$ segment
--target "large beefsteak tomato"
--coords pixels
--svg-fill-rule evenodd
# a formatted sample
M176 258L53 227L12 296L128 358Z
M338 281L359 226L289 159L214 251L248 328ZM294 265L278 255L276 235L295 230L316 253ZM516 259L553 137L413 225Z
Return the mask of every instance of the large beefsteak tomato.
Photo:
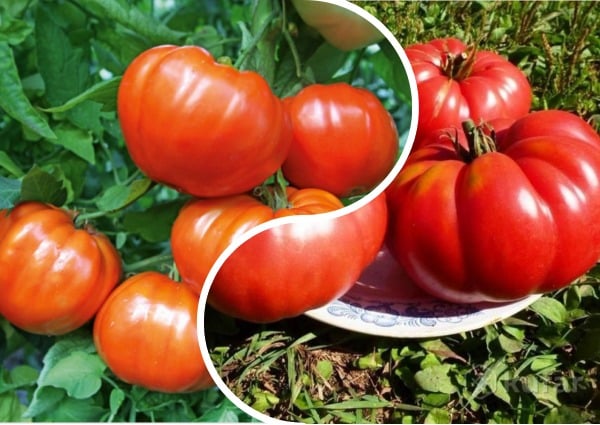
M93 334L98 353L115 375L123 381L157 391L173 393L196 391L210 387L214 385L201 354L198 340L197 323L198 297L188 285L175 282L165 275L155 272L143 272L127 279L113 291L97 314L94 324Z
M445 143L428 145L412 153L403 169L387 191L389 200L390 224L387 242L392 253L415 283L434 295L455 302L492 301L514 300L532 293L546 292L566 286L593 266L600 257L600 149L591 139L586 142L552 129L545 131L541 128L512 127L506 130L501 149L479 129L469 126L470 151ZM539 123L538 116L532 122Z
M447 128L460 129L463 121L471 119L477 123L500 118L516 119L527 114L531 106L532 94L530 85L524 73L516 66L503 57L494 52L470 49L461 41L455 38L443 38L406 47L405 51L415 75L417 85L419 108L419 116L416 139L416 143L430 132Z
M334 217L314 214L332 211L343 207L339 200L327 192L316 189L291 190L289 198L290 207L276 211L248 195L216 200L194 200L185 206L174 223L171 240L175 261L183 280L200 291L215 260L236 237L259 224L281 216L298 215L312 215L304 220L269 228L251 237L229 256L216 275L208 295L208 303L226 314L253 322L270 322L299 315L333 300L348 290L355 282L364 268L374 259L383 242L387 221L387 210L384 193L349 214Z
M23 202L10 211L0 211L0 314L13 324L31 333L50 335L65 334L83 325L92 318L120 279L122 270L119 254L106 236L89 227L80 230L74 226L73 219L74 213L49 205L37 202Z
M280 167L289 149L291 132L281 102L272 92L266 81L257 72L237 70L230 66L217 63L207 51L199 47L163 45L149 49L135 58L124 73L118 92L118 115L127 148L135 164L152 179L199 197L207 197L231 195L245 192L260 184Z
M290 150L282 169L287 179L294 185L301 188L318 187L341 197L362 194L376 186L391 170L398 156L399 144L396 126L392 117L375 95L366 89L355 87L345 83L336 83L327 85L315 84L307 86L294 96L286 99L284 103L291 120L293 138Z

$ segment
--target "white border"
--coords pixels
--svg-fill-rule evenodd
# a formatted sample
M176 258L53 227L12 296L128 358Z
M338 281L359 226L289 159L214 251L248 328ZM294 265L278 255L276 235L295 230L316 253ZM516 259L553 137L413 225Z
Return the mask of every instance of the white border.
M408 78L411 96L411 121L407 139L399 158L390 172L372 191L356 202L339 210L320 214L316 216L294 216L279 218L259 225L240 236L222 252L211 268L208 274L200 294L197 321L198 336L202 356L205 360L207 369L219 389L239 408L252 417L265 423L280 424L289 424L290 422L276 419L255 410L238 398L223 381L214 365L210 359L210 353L204 336L205 322L205 308L209 291L215 276L226 260L238 247L254 236L273 227L301 221L330 219L349 214L362 207L381 194L392 182L403 167L412 148L416 134L418 118L418 100L416 80L409 61L399 42L387 27L375 17L360 7L345 0L314 0L312 1L337 5L357 14L370 23L381 32L390 43L398 55L403 65Z

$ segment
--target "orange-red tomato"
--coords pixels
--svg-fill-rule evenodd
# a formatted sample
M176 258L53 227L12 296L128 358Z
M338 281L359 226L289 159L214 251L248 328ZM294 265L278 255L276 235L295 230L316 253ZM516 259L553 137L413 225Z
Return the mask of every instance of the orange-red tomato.
M384 194L359 208L342 216L311 217L264 230L246 241L228 257L217 274L208 295L208 303L225 314L252 322L270 322L296 316L330 302L350 289L366 266L374 259L383 242L387 221L387 211ZM275 211L250 197L238 197L212 201L196 200L184 207L174 224L171 241L175 260L183 280L200 290L212 265L225 248L241 234L255 226L282 215L313 214L334 210L342 206L330 193L316 189L302 189L290 195L291 208Z
M118 93L118 115L127 148L134 163L150 178L197 197L211 197L231 195L245 192L260 184L276 171L284 160L290 145L290 129L281 103L262 76L252 71L239 71L231 66L217 63L207 51L197 46L181 46L164 45L152 48L139 55L128 67L123 76Z
M0 303L0 314L16 326L31 333L53 335L65 334L83 325L91 319L120 279L122 269L119 254L106 236L90 228L78 229L73 224L73 213L56 207L36 202L25 202L16 206L12 211L0 211Z
M214 385L201 354L198 340L197 323L198 296L186 285L175 282L165 275L155 272L143 272L127 279L111 294L98 313L94 325L94 341L99 354L114 374L123 381L157 391L173 393L195 391L208 388Z
M285 176L294 186L302 188L317 187L330 192L340 197L362 194L374 188L391 170L397 159L399 148L397 129L393 118L374 94L365 89L351 86L345 83L327 85L315 84L306 87L294 96L285 99L284 104L291 121L293 135L291 147L282 168Z

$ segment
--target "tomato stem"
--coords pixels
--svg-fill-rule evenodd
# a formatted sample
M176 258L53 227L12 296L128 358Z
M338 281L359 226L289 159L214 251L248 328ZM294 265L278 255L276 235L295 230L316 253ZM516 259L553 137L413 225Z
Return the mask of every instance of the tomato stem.
M134 273L142 271L145 271L154 266L173 262L173 258L171 254L160 254L155 256L143 259L139 261L124 265L124 269L125 273Z
M489 124L485 123L477 125L471 120L467 120L462 123L463 130L466 136L468 143L468 150L463 147L458 141L458 136L453 137L454 146L459 156L466 162L471 162L476 158L488 153L497 151L495 137L495 133L493 129Z
M287 186L288 184L281 169L278 169L275 175L260 186L256 187L254 190L253 195L259 199L265 204L272 208L275 211L285 208L289 208L289 204L287 196Z
M446 61L443 67L444 74L453 80L460 81L465 79L471 74L474 64L477 50L474 46L457 55L449 53L446 54Z

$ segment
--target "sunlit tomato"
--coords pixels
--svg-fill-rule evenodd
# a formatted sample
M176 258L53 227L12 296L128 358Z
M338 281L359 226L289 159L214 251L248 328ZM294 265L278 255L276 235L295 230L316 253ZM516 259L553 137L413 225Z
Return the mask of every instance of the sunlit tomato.
M530 85L524 73L509 61L495 52L469 49L463 42L455 38L441 38L425 43L412 45L405 48L405 52L411 64L416 78L419 104L419 118L416 138L417 142L429 132L447 128L460 128L463 121L471 119L476 123L501 118L516 119L528 113L531 106L532 94Z
M351 86L343 83L325 85L315 84L306 87L294 96L285 100L285 105L291 119L293 134L292 146L282 168L286 177L294 185L301 188L312 187L321 188L341 197L365 193L378 184L391 170L398 156L399 146L397 130L394 120L375 95L366 89Z
M217 63L207 51L197 46L178 46L162 45L145 51L130 64L124 74L118 92L118 116L128 150L135 164L152 179L199 197L221 196L242 193L260 184L278 169L286 156L290 142L290 129L280 101L272 92L266 81L257 73L250 71L239 71L230 66Z
M128 279L115 289L106 301L98 313L94 323L93 336L99 354L113 373L123 381L152 390L171 393L196 391L213 386L213 382L207 370L199 348L197 325L198 296L186 285L175 282L165 275L155 272L143 272Z
M415 283L434 295L454 302L495 301L514 300L532 293L546 292L566 286L596 264L600 254L600 150L596 145L553 131L510 127L499 151L494 150L495 144L471 136L470 151L457 150L450 144L432 144L415 151L409 158L405 167L387 191L390 202L390 226L388 241L391 251ZM510 134L528 135L521 138Z
M298 12L303 21L310 26L315 28L331 45L341 50L348 51L362 48L379 41L384 38L381 32L366 19L351 9L354 5L350 4L346 7L341 5L324 1L304 0L292 0L293 5Z
M331 217L316 214L341 208L339 201L329 193L315 189L304 189L292 192L289 198L291 207L276 212L252 198L242 196L217 200L195 200L184 207L174 224L171 240L175 261L183 279L199 290L215 260L227 246L244 232L260 224L282 215L312 215L301 220L270 228L254 236L244 243L227 259L218 273L209 292L208 301L212 306L229 315L253 322L270 322L299 315L333 300L348 290L355 282L362 271L375 257L383 242L387 220L387 212L384 195L346 215Z
M93 317L120 278L122 269L119 255L107 237L91 228L77 229L73 222L73 213L48 205L36 202L23 202L10 211L0 211L0 302L0 314L16 326L31 333L51 335L65 334L83 325Z

